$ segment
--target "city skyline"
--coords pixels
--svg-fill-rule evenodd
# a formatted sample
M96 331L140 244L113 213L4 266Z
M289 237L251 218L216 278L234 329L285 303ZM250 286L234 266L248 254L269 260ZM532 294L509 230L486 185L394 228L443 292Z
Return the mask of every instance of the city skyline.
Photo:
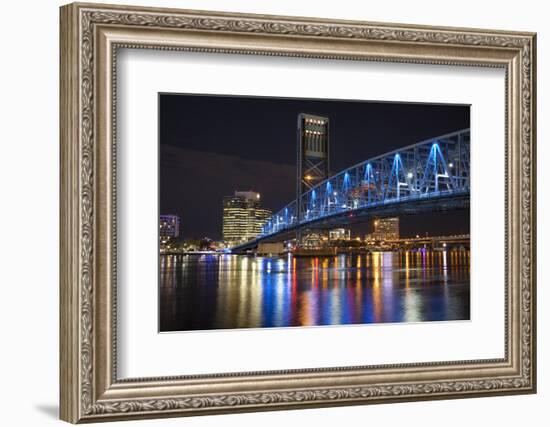
M222 198L239 190L249 190L261 193L265 208L272 210L278 209L295 197L296 157L296 116L289 118L296 112L307 111L322 114L331 119L331 174L362 159L433 136L469 126L469 107L414 104L399 104L313 100L179 95L160 95L160 206L161 212L173 212L182 218L182 235L196 238L207 236L219 240L222 236ZM469 231L469 213L454 212L401 217L402 234L412 236L419 233L440 234L459 234ZM351 226L353 233L361 235L371 231L370 223ZM239 135L235 135L235 121L241 130ZM209 104L208 112L203 110L204 104ZM381 110L386 118L380 122ZM362 128L370 131L361 136ZM398 123L390 126L388 120ZM358 120L361 115L366 119Z
M417 235L413 236L400 236L400 217L373 217L369 222L372 226L373 232L365 235L353 235L348 227L336 227L319 230L311 230L303 232L299 242L293 237L285 240L284 245L276 243L269 243L255 250L256 255L274 255L272 251L289 254L315 257L319 255L350 253L357 254L374 253L382 251L396 251L441 250L468 250L470 242L470 234L438 236ZM224 206L224 241L215 241L206 236L200 239L186 239L179 235L179 217L168 214L160 215L159 247L161 254L175 255L205 253L229 254L228 250L258 236L264 218L271 213L261 208L259 201L260 194L248 191L242 192L236 191L234 195L226 197L228 212Z

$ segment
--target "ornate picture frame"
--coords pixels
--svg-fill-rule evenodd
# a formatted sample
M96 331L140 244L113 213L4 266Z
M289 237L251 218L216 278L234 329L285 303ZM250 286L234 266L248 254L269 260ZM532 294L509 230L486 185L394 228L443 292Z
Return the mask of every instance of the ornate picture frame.
M312 407L528 393L536 392L536 213L535 152L536 34L530 33L314 19L76 3L61 7L60 120L61 149L60 290L60 349L61 419L72 423ZM117 379L116 290L117 247L116 222L116 64L118 48L171 50L331 59L491 67L503 68L506 74L505 103L506 172L505 253L505 357L501 359L326 368L192 376L127 379Z

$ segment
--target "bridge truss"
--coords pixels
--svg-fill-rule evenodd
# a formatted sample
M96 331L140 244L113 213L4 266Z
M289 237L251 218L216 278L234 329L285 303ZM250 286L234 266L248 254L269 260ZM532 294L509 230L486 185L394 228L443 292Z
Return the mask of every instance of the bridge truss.
M362 162L338 173L321 182L302 195L301 204L303 212L299 221L296 199L270 217L264 225L257 239L261 239L288 229L296 229L321 219L345 213L399 203L404 203L445 196L458 196L468 194L470 189L470 130L466 129L434 138L405 147Z

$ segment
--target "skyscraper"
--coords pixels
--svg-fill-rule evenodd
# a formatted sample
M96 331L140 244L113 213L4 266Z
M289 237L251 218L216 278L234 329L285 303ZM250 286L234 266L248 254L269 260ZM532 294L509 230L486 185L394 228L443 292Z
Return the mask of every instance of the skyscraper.
M234 195L224 197L223 204L223 239L228 245L233 246L245 242L254 238L259 234L266 220L270 217L272 212L269 209L261 208L260 194L252 191L235 191Z
M175 215L160 215L159 222L159 237L162 244L167 243L170 239L179 237L180 229L180 220L179 216Z

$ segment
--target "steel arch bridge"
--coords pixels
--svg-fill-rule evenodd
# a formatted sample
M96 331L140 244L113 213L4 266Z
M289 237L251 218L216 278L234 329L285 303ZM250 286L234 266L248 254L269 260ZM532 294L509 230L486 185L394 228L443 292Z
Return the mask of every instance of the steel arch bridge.
M378 215L388 215L437 209L441 206L452 209L469 205L470 179L470 128L429 139L361 162L330 177L302 195L301 200L294 200L268 219L256 239L234 247L233 250L244 250L255 246L261 241L268 241L297 230L348 222L354 217Z

